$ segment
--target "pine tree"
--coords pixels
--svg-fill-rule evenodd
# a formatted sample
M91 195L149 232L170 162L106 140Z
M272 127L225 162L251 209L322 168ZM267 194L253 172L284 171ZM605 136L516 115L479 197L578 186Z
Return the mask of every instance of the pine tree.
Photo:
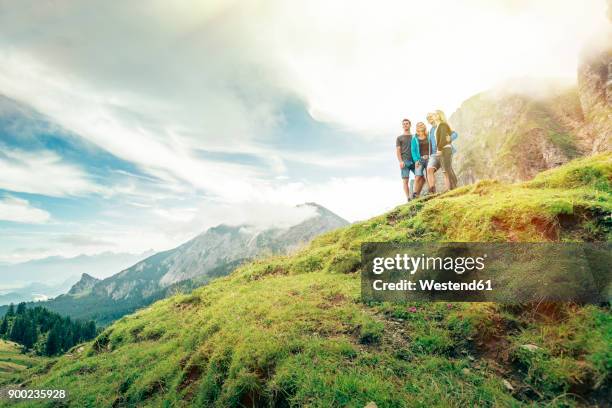
M20 317L18 317L14 319L10 332L9 336L9 340L10 340L17 343L22 343L24 334L24 320Z
M26 349L30 349L34 344L36 340L36 330L34 325L31 320L24 320L23 329L23 333L21 343Z
M25 314L26 309L26 305L25 302L22 302L18 304L16 313L19 315Z
M60 340L59 331L55 325L49 332L48 335L45 346L45 355L50 356L57 354L60 350Z
M70 322L63 322L61 330L62 334L61 339L61 350L64 351L69 349L75 344L73 340L73 332L72 328L69 323Z
M11 317L15 315L15 311L13 303L12 302L9 306L9 307L6 314L7 317Z
M82 340L88 340L94 338L96 335L96 327L94 322L93 321L89 321L85 326L85 330L82 336Z
M0 337L3 337L7 335L8 333L8 318L5 316L0 324Z

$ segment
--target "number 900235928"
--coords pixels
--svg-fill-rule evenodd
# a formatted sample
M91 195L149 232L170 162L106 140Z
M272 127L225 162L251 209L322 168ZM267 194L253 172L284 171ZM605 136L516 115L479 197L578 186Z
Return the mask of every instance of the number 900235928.
M11 388L7 388L0 390L0 399L21 400L25 400L60 399L64 399L68 396L66 390L60 389L33 389Z

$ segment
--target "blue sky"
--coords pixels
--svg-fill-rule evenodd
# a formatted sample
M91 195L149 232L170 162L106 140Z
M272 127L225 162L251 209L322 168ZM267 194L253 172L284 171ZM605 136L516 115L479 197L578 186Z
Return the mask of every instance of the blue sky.
M15 262L52 255L72 256L110 251L136 253L170 248L217 224L247 222L263 226L290 224L311 215L294 205L313 200L353 222L372 216L403 202L393 144L403 116L422 121L427 111L442 108L450 115L468 97L516 78L562 78L573 82L581 49L608 29L604 0L580 2L486 0L411 2L368 2L290 1L240 2L231 0L185 1L58 2L0 0L0 209L0 262ZM443 28L431 30L433 17ZM442 54L448 63L438 63Z

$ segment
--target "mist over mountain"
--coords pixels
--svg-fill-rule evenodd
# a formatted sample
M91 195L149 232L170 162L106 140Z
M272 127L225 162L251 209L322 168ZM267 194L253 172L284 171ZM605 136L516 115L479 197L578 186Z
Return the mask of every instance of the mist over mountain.
M457 155L456 172L465 185L483 179L493 178L506 181L519 181L531 179L539 172L561 165L576 157L609 151L612 147L612 130L609 125L612 118L612 40L594 39L592 44L585 48L577 73L577 85L563 85L550 80L515 80L505 87L484 92L467 99L450 118L451 123L461 136L456 143L461 152Z
M64 293L69 289L78 278L79 277L75 275L56 285L50 285L38 282L34 282L24 286L5 290L0 293L0 305L6 305L12 303L16 304L21 302L44 301Z
M234 226L223 224L209 229L187 242L173 249L157 253L112 276L99 281L88 275L83 275L80 281L72 287L68 293L41 304L48 309L79 319L94 319L97 323L106 324L122 316L176 291L188 290L206 283L216 277L226 275L243 262L260 256L290 253L320 234L347 225L347 221L321 206L314 203L303 204L314 208L314 216L288 228L256 228L247 224Z
M58 285L70 278L75 282L83 272L101 278L108 277L117 271L127 267L150 255L152 250L139 254L106 252L94 255L81 255L69 258L54 256L38 259L16 264L0 265L0 287L4 287L10 290L36 282L43 282L47 285Z

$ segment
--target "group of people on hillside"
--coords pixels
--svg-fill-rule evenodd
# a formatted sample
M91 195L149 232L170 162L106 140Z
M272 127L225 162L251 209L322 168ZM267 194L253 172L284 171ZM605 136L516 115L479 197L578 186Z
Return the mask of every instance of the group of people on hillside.
M411 135L411 123L409 119L403 119L402 123L403 133L396 139L396 153L400 168L404 191L408 201L419 196L426 181L428 186L428 194L436 193L435 173L438 169L442 169L447 190L454 189L457 185L457 178L452 167L452 157L455 149L452 144L453 140L457 139L458 134L451 129L443 112L438 110L427 114L427 120L431 127L428 132L425 123L419 121L416 125L416 133ZM414 177L414 186L411 185L411 172Z

